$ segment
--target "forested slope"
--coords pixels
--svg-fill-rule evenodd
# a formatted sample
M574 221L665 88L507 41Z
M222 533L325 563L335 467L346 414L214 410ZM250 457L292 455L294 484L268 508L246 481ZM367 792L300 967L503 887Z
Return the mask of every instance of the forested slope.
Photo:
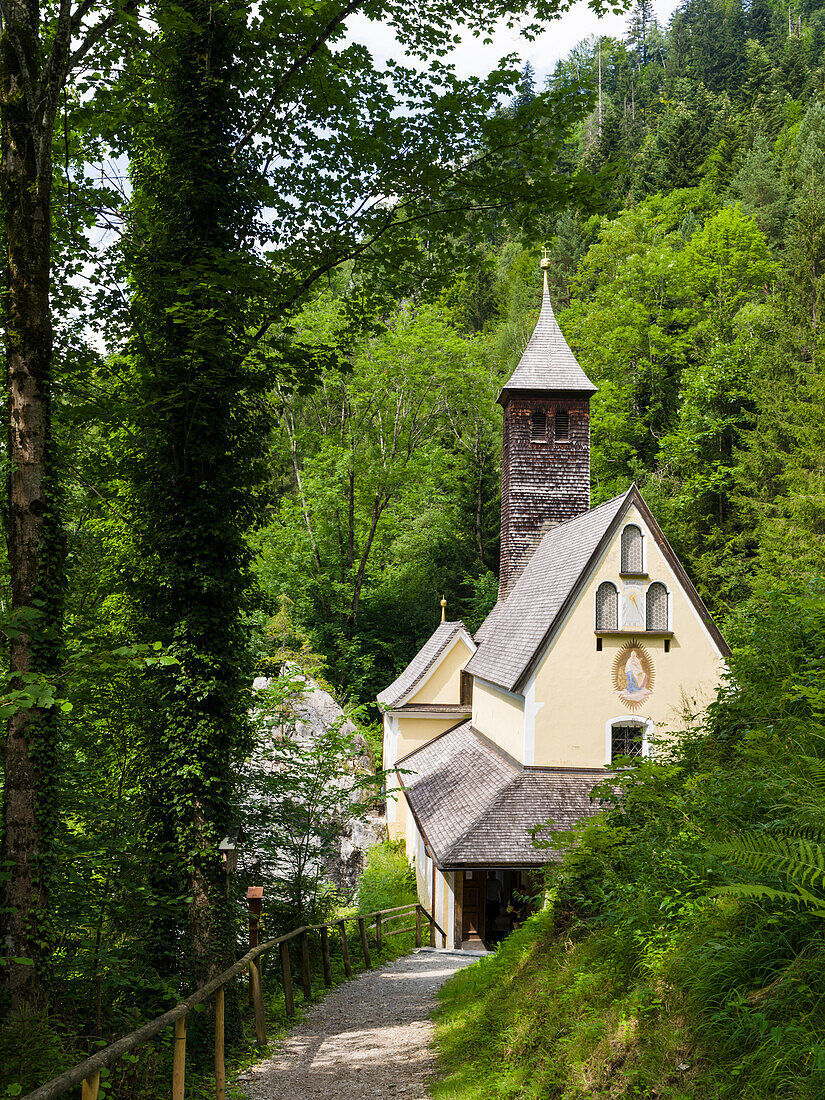
M823 562L822 426L822 379L820 321L825 250L825 8L793 7L764 2L726 4L688 0L663 30L643 2L632 11L625 40L593 39L582 44L547 77L549 87L573 79L602 87L590 114L569 133L561 158L568 170L607 171L601 212L574 208L543 218L560 325L599 392L592 402L593 500L595 504L637 481L721 624L761 584L819 572ZM474 238L476 267L458 271L450 289L433 294L426 285L402 302L374 336L347 344L341 321L346 282L318 297L300 325L298 339L323 348L335 359L318 394L288 400L273 447L284 479L267 527L258 535L259 579L271 598L285 591L294 602L294 620L317 639L338 685L367 701L406 662L436 622L438 597L446 592L449 611L475 627L494 599L498 549L498 492L501 418L494 399L528 339L539 302L538 249L525 250L491 214L488 233ZM537 92L537 79L528 64L512 112L527 111Z
M452 981L444 991L439 1027L444 1079L435 1092L440 1097L670 1098L816 1098L825 1092L823 917L825 913L825 775L822 383L821 316L825 201L821 11L787 7L686 3L665 32L649 25L638 7L627 42L586 43L565 65L595 72L602 49L602 124L596 110L569 145L569 165L619 157L609 214L585 219L569 212L558 220L553 244L561 325L600 392L593 400L594 496L600 500L636 478L718 618L733 648L730 675L717 700L677 745L662 746L653 760L633 762L601 791L603 815L570 835L545 834L551 904L479 968Z

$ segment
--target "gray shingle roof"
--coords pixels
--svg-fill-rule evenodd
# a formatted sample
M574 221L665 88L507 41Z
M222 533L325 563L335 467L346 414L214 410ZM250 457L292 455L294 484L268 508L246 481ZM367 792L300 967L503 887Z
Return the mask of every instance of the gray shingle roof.
M549 390L594 393L597 389L587 377L575 358L557 323L550 299L547 275L545 271L542 305L538 323L515 371L502 390L499 402L507 391L520 390Z
M469 825L478 818L513 779L518 769L509 761L497 753L473 731L468 721L415 750L398 763L401 782L431 846L438 854L443 855L460 839Z
M398 706L422 680L460 630L466 632L463 622L459 621L441 623L425 644L399 676L377 696L378 703L390 707Z
M604 778L604 772L579 770L522 769L498 752L466 722L417 750L400 763L401 781L417 822L440 866L472 865L493 866L540 866L553 856L532 846L530 829L549 820L559 829L569 828L582 819L598 812L599 806L589 798L593 786Z
M623 509L632 490L548 531L542 538L503 604L497 604L492 613L492 624L485 622L478 633L479 647L466 666L466 670L511 692L520 680L605 534Z

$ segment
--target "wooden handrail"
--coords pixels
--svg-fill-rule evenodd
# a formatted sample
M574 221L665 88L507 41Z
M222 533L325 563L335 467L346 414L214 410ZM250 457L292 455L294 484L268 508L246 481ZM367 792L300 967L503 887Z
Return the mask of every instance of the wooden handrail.
M342 933L346 921L351 920L363 927L365 922L390 915L422 911L434 925L434 920L420 904L415 904L364 914L360 914L319 925L302 926L252 949L230 967L206 983L165 1013L99 1051L74 1067L22 1097L21 1100L54 1100L99 1075L102 1069L111 1067L126 1055L143 1046L167 1027L185 1019L190 1011L223 988L225 984L251 966L253 973L253 988L255 992L256 1028L260 1040L263 1005L260 981L260 969L254 964L260 956L306 932L339 927ZM185 1036L185 1021L176 1030L176 1036ZM182 1069L176 1058L176 1072L182 1082ZM365 961L369 967L368 947L365 951ZM364 932L362 944L367 941ZM346 969L349 977L350 969L348 965Z

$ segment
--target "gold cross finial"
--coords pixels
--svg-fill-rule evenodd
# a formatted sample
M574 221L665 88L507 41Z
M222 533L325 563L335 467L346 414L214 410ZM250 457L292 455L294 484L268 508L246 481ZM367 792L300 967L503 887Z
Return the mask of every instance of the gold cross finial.
M440 602L442 610L441 615L441 621L442 623L446 621L446 610L445 612L447 602L445 596L443 596Z
M545 270L550 268L551 264L550 255L550 250L545 246L542 250L542 255L540 263L541 268Z

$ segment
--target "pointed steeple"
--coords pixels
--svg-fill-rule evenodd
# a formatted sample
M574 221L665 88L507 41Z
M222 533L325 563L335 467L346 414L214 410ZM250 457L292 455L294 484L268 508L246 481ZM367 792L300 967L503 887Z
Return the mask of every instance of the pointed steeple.
M498 400L503 406L508 394L517 391L550 391L586 394L594 394L597 389L588 378L576 360L560 329L554 313L550 297L548 278L549 259L545 258L540 262L543 269L543 292L541 313L537 325L516 369L502 390Z
M589 402L596 389L579 366L558 325L551 304L547 273L550 262L546 252L541 264L544 271L543 303L539 320L521 361L499 396L503 411L502 508L501 515L500 598L504 598L548 525L562 523L589 510Z

